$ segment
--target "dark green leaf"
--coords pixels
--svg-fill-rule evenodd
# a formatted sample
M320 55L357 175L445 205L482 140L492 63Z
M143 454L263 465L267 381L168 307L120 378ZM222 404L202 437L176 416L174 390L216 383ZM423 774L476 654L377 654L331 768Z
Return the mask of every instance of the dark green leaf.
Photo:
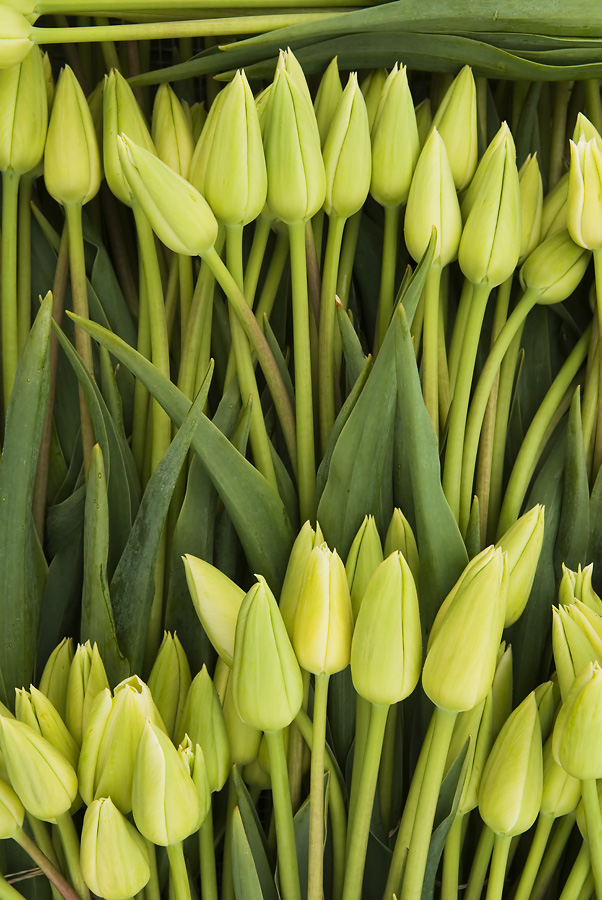
M236 900L265 900L258 875L252 851L249 843L238 807L236 807L233 812L231 825L232 829L232 862L234 891Z
M578 565L585 565L589 562L587 555L590 528L589 515L590 500L586 456L583 438L579 387L577 388L572 399L568 422L561 516L555 548L555 571L559 573L563 562L571 570L577 570Z

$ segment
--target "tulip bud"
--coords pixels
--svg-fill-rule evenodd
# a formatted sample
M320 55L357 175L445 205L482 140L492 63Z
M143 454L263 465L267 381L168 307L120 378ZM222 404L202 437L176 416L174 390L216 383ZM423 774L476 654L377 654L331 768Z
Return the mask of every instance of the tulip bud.
M165 633L147 682L157 708L165 725L168 735L173 738L176 732L176 726L181 716L186 698L191 682L191 676L190 667L183 647L176 634Z
M46 663L40 679L39 688L51 701L61 716L65 721L67 698L68 682L71 663L74 654L73 647L73 642L71 638L64 638L52 652Z
M573 603L575 599L581 600L586 605L596 614L602 615L602 601L594 590L592 585L593 563L582 569L579 564L577 572L568 569L563 562L562 567L563 574L559 589L559 600L561 604L567 605Z
M508 554L508 593L506 611L505 627L510 626L520 617L527 603L533 583L543 542L544 526L544 506L536 505L516 521L498 541L495 546Z
M508 124L504 121L487 147L482 157L470 183L462 198L461 211L463 220L466 221L469 215L476 198L482 190L481 184L488 171L490 162L499 150L500 145L506 142L509 131Z
M86 203L98 193L102 176L99 150L92 118L85 96L70 66L65 66L59 77L49 123L44 160L44 178L47 189L51 196L63 205ZM69 154L65 153L65 147L69 147Z
M335 56L326 69L319 85L314 104L314 108L322 147L323 149L335 113L343 92L339 74L337 59Z
M87 98L88 106L93 123L99 152L102 150L103 142L103 102L105 79L99 81Z
M232 671L222 660L218 658L214 679L214 684L222 705L232 763L242 766L247 764L256 759L262 735L262 731L242 721L234 700Z
M237 620L232 677L235 702L242 720L262 731L278 731L291 723L301 707L303 696L303 685L301 672L277 604L266 582L260 575L258 581L245 596Z
M590 258L590 252L578 246L571 238L568 231L564 229L545 239L529 256L520 270L520 278L523 289L532 289L540 295L538 301L542 304L551 304L561 302L568 298L577 287L586 271Z
M493 740L497 737L504 723L512 711L513 679L513 663L512 646L502 641L498 649L496 669L492 685L492 734Z
M437 130L433 129L418 158L408 197L404 228L406 244L410 254L417 262L421 259L431 240L433 225L437 230L433 262L443 267L456 258L462 231L462 218L445 146Z
M0 6L0 69L7 69L21 63L31 51L34 46L34 42L32 38L33 28L30 22L18 11L8 6Z
M599 754L592 752L592 748L598 747L602 738L602 670L597 662L589 662L576 678L558 714L554 728L552 749L555 760L567 773L580 780L586 780L602 778L602 766Z
M521 226L521 238L519 258L521 264L540 242L542 229L543 191L542 179L536 153L528 155L519 171L519 181L521 210L520 214Z
M178 174L187 179L194 147L191 125L182 105L175 93L169 84L165 83L159 86L154 102L151 126L151 135L158 157Z
M365 102L358 85L356 73L351 73L332 122L323 152L326 180L326 195L324 203L325 210L328 215L333 213L342 218L348 218L360 210L365 202L370 187L371 167L370 130Z
M86 883L92 892L105 900L126 900L141 891L150 879L148 850L144 839L112 802L111 797L94 800L86 811L82 827L80 856L82 873Z
M351 545L345 566L346 574L350 590L351 601L354 621L357 617L361 602L371 577L383 560L383 551L374 516L365 516L363 521ZM392 547L388 555L398 548Z
M567 773L554 759L552 748L552 738L548 738L544 746L543 753L543 788L540 812L544 815L551 815L555 818L569 814L577 808L581 795L581 782Z
M593 123L580 111L577 116L572 138L573 142L577 144L582 136L588 141L594 139L602 151L602 138Z
M567 228L568 195L569 177L568 171L561 178L543 200L542 215L541 240L548 238L557 232Z
M15 709L16 717L19 721L24 722L41 735L76 769L78 761L79 752L76 744L68 729L51 702L47 697L31 684L29 693L23 689L16 689Z
M187 553L183 558L188 586L195 609L203 628L220 657L231 668L233 658L235 629L237 617L245 592L220 571L209 563Z
M399 206L407 201L414 172L420 152L418 132L412 97L409 89L405 65L399 68L397 62L383 85L371 131L372 151L372 176L370 186L370 192L376 201L387 208Z
M416 540L410 524L399 508L395 508L385 537L384 552L385 557L395 550L399 550L403 555L409 566L418 590L419 586L419 575L420 565Z
M217 237L218 227L214 216L205 200L188 181L178 175L153 154L122 134L117 139L119 160L125 177L134 197L161 241L174 252L190 256L197 256L212 248Z
M188 766L167 735L147 718L137 749L132 786L132 812L137 828L146 839L157 845L166 846L179 843L197 829L200 812L200 802Z
M478 152L477 127L477 109L476 86L470 66L466 65L455 78L444 96L433 118L432 127L437 129L445 144L456 188L460 192L468 186L476 169Z
M286 55L281 52L270 94L264 138L265 155L268 179L267 202L273 215L289 225L310 219L321 207L324 201L326 183L318 127L305 79L292 54L289 50Z
M432 702L445 710L458 711L471 709L487 696L495 674L497 654L504 623L508 580L506 555L500 550L489 546L470 562L437 613L431 632L422 677L423 689Z
M535 698L533 691L512 713L502 728L487 760L481 782L478 805L481 818L496 834L511 835L521 834L528 830L534 822L540 809L543 785L543 762L541 733Z
M223 787L229 774L231 765L229 742L221 703L217 691L204 665L190 685L178 731L180 740L187 734L193 744L200 744L203 750L207 776L211 791L218 791Z
M189 737L186 734L183 744L178 748L178 752L186 762L196 790L199 801L199 818L196 831L200 827L211 812L211 788L208 780L204 754L201 745L197 743L193 748Z
M63 755L43 737L26 724L15 719L0 716L0 747L10 782L26 810L38 819L49 821L69 810L77 794L78 786L77 776L73 767Z
M207 118L207 112L205 106L205 102L201 101L193 104L189 107L190 119L190 123L192 130L193 141L195 146L196 146L201 134Z
M204 196L206 188L205 184L207 163L220 111L226 96L225 89L221 89L213 100L192 156L189 169L188 179L193 186Z
M324 539L318 522L315 532L307 520L300 530L291 549L280 597L280 611L288 633L292 639L294 621L301 588L304 570L311 551L322 544Z
M345 668L349 664L353 624L350 595L344 566L336 551L331 551L324 543L311 551L305 569L294 620L292 642L299 664L307 671L317 674L333 674Z
M351 671L354 687L360 696L375 704L389 705L402 700L411 694L419 680L422 656L422 643L417 593L411 572L402 554L396 551L379 565L367 586L359 611L352 640L351 655Z
M432 118L432 112L430 98L426 98L415 107L415 113L418 132L420 149L422 149L431 130Z
M458 261L463 274L474 284L499 285L512 275L518 260L521 236L519 180L515 160L515 147L509 130L506 125L503 137L488 160L472 202L463 230L458 251Z
M105 79L103 95L103 159L106 180L111 191L120 201L129 206L133 204L133 194L122 167L118 149L118 138L121 133L125 133L138 145L144 148L152 154L156 153L145 119L130 86L118 70L113 69Z
M92 706L97 694L109 687L106 672L96 642L92 648L88 640L85 644L78 644L70 669L67 686L66 721L68 727L78 746L81 746L82 738Z
M43 59L40 49L35 46L19 64L0 69L0 106L2 113L0 120L0 169L4 171L10 169L20 174L27 173L39 164L43 156L48 120L48 106ZM0 38L0 49L6 42ZM4 36L5 32L0 32Z
M5 840L13 838L19 831L23 823L25 810L17 795L9 783L0 779L0 840Z
M371 70L361 83L360 87L366 103L371 133L373 128L383 88L388 77L386 69L382 68L380 69Z
M560 690L562 698L566 699L578 673L584 670L588 662L602 661L588 637L571 616L568 611L570 607L562 607L558 609L553 608L552 646Z
M601 193L602 163L602 150L594 138L588 141L582 133L577 144L570 140L571 161L569 175L567 226L572 239L582 247L592 250L602 248L602 215L599 202Z

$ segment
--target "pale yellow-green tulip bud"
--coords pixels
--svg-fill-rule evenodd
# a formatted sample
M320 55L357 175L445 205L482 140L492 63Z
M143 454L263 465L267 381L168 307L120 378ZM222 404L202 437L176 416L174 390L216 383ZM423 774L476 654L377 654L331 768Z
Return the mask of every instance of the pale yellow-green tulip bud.
M576 823L580 833L585 842L588 840L587 825L584 806L582 797L576 809ZM597 785L598 802L600 806L601 816L602 814L602 785L598 780Z
M66 710L69 673L74 654L72 638L64 638L52 652L46 663L40 679L39 688L51 701L63 719L66 720Z
M246 594L240 609L237 621L232 675L234 699L240 715L245 722L262 731L278 731L291 723L300 709L303 698L303 683L300 669L280 612L272 593L262 576L257 576L258 581Z
M218 115L215 120L213 136L208 152L204 183L204 195L215 216L227 225L247 224L259 216L265 204L267 189L266 166L258 117L254 99L244 72L239 71L225 89L223 101Z
M602 618L599 614L594 612L585 604L582 601L576 600L565 608L568 614L586 636L595 652L596 656L602 658Z
M570 607L560 607L559 609L553 608L552 644L557 675L561 694L564 701L567 697L576 677L586 666L588 662L601 661L600 657L591 643L587 635L569 613Z
M223 710L216 688L205 665L191 683L178 731L180 741L187 734L193 744L200 744L203 750L207 776L211 791L218 791L223 787L229 774L231 765L230 750Z
M145 840L113 803L111 797L94 800L86 811L82 827L80 857L82 873L87 885L93 893L105 900L126 900L142 890L150 878L149 856Z
M39 164L43 156L48 123L48 106L45 75L42 54L38 47L34 47L20 63L0 70L0 108L2 112L0 119L0 169L4 171L9 169L20 174L27 173ZM0 54L4 42L0 37Z
M462 191L468 186L476 170L478 151L477 126L477 108L476 87L471 67L466 64L452 82L435 113L432 123L432 128L437 128L446 147L455 184L458 191Z
M369 123L365 102L358 85L356 73L350 73L349 80L333 118L329 133L323 148L323 154L326 177L326 195L324 205L325 210L328 215L333 213L342 218L348 218L362 208L367 197L370 186L371 170L371 152Z
M420 152L418 132L412 97L409 89L405 65L400 68L397 63L383 85L371 131L372 151L372 176L370 186L370 193L378 203L389 208L399 206L407 201L412 179Z
M519 619L527 603L535 576L543 541L544 529L544 506L536 505L516 521L498 541L496 545L508 554L508 571L509 579L505 626L509 626Z
M271 84L266 87L258 94L255 97L255 101L262 138L263 139L265 133L266 115L269 104L269 99L272 85Z
M137 828L146 839L157 845L166 846L179 843L197 829L200 813L199 798L187 764L166 734L147 718L137 749L132 786L132 812Z
M561 700L557 678L554 675L549 681L539 685L535 689L535 696L538 707L538 711L542 733L542 740L546 742L552 731L552 729Z
M521 213L521 238L519 258L518 262L521 264L540 242L542 230L543 190L542 179L536 152L533 155L529 154L519 171L519 178Z
M206 167L220 110L226 95L224 88L215 97L207 114L193 153L189 169L188 180L201 194L205 195L205 187Z
M583 135L586 141L593 139L595 140L601 150L602 150L602 137L591 121L581 112L579 112L576 121L572 137L573 142L577 143Z
M44 160L44 178L47 190L53 198L63 205L84 204L97 195L102 178L100 155L92 117L84 94L70 66L65 66L59 77L49 123ZM65 152L67 146L70 152Z
M540 810L543 785L543 760L541 731L535 698L533 691L512 713L502 728L487 759L480 786L478 805L481 818L495 833L510 836L525 833L534 822Z
M471 560L438 612L431 631L422 677L423 689L432 702L445 710L460 711L471 709L485 698L491 687L496 669L498 649L504 624L508 578L506 555L499 549L488 547Z
M232 762L237 765L244 766L256 759L262 735L261 730L250 725L242 720L234 701L232 671L222 660L218 659L214 676L214 683L222 705Z
M194 144L190 120L185 111L182 104L169 84L165 83L159 86L155 98L151 123L151 136L159 158L182 177L187 178L194 149Z
M396 550L378 566L367 587L361 603L353 635L351 651L351 671L354 687L360 696L374 704L389 705L400 701L412 693L419 679L422 656L422 643L417 592L410 569L402 554Z
M218 233L217 222L206 201L190 183L178 175L153 154L122 134L117 139L119 158L123 172L134 196L159 239L174 252L190 256L200 255L213 247Z
M336 551L331 551L324 542L311 551L305 568L294 620L292 642L299 664L307 671L317 674L333 674L345 668L349 664L353 626L353 618L348 584L344 566Z
M430 132L432 123L432 110L429 98L424 98L415 108L416 123L418 128L419 144L421 150Z
M584 275L590 260L590 252L577 245L571 238L567 230L563 229L546 238L529 256L520 270L520 280L524 289L534 289L540 296L538 302L542 304L552 304L564 301L570 296L579 284Z
M290 638L292 638L295 616L305 567L311 551L325 541L318 522L315 531L307 520L299 531L291 550L281 591L279 604L281 614Z
M567 773L580 780L585 780L602 778L602 764L599 753L592 752L593 748L599 747L602 739L602 670L597 662L589 662L577 676L559 711L554 728L553 737L553 752L555 760Z
M33 31L31 23L18 11L8 6L0 6L0 69L5 69L20 64L27 56L35 45L32 36Z
M477 807L478 797L478 791L484 766L492 746L494 738L492 727L493 700L491 691L485 699L472 710L460 713L455 722L447 758L445 770L447 772L470 738L470 743L467 750L468 760L468 775L463 787L457 811L458 816L465 814Z
M190 124L192 131L193 141L195 148L199 139L207 118L207 113L204 100L191 105L189 108L190 120Z
M87 98L88 106L93 123L102 163L103 131L103 100L105 80L103 77L103 80L99 81Z
M51 110L54 98L55 86L49 54L47 52L43 52L42 56L46 89L48 110Z
M106 180L111 191L120 201L129 206L133 204L133 193L125 177L120 159L118 147L118 136L124 132L138 145L145 148L149 153L157 154L144 117L131 88L125 79L117 70L113 69L105 79L103 94L103 161Z
M337 57L334 57L324 72L317 91L314 103L314 107L322 148L324 146L332 121L343 92L338 67Z
M191 676L190 667L183 647L176 634L166 632L149 676L147 684L170 737L175 738L178 725L184 706L191 682Z
M492 734L495 739L512 710L513 680L513 661L512 646L503 641L498 649L496 669L492 685L492 698L493 702L492 713Z
M540 812L545 815L551 815L555 818L573 812L578 806L581 795L581 782L567 773L554 759L552 748L552 738L548 738L544 746L543 753L543 789Z
M75 770L77 768L79 752L78 747L59 714L49 699L41 692L30 684L30 693L22 689L16 689L15 706L15 713L18 720L24 722L41 735L61 753L66 758Z
M25 811L22 803L10 784L4 780L0 778L0 840L5 840L13 838L19 831L23 823Z
M474 284L499 285L513 274L519 256L521 235L519 182L515 159L515 147L509 130L506 126L502 139L488 160L471 204L463 229L458 252L458 261L463 274Z
M65 721L77 745L81 746L82 738L92 706L97 694L109 687L107 675L96 643L92 647L89 641L84 644L78 644L70 669L67 687L66 716Z
M363 521L351 545L346 562L345 567L350 592L354 621L357 617L361 602L369 582L377 568L382 562L384 557L382 546L375 520L373 516L365 516ZM400 548L392 547L386 555L390 555L394 550Z
M602 211L600 205L600 198L602 191L602 151L595 139L587 140L583 134L577 144L570 142L571 161L569 175L567 226L572 239L582 247L593 250L602 248Z
M203 628L220 657L231 668L233 658L235 630L237 617L245 592L223 573L206 561L188 554L183 558L188 586L195 609Z
M481 191L481 183L488 170L490 161L498 151L500 145L506 141L509 130L507 123L503 122L498 131L485 150L471 181L463 195L461 205L461 210L463 221L466 221L476 197Z
M265 737L264 734L260 743L257 757L251 762L244 767L243 779L247 785L260 790L267 790L271 789L271 781L269 773L269 762ZM284 734L289 730L285 729Z
M411 256L417 261L421 259L431 240L433 226L437 229L433 262L443 267L456 258L462 231L462 218L445 146L437 130L433 129L418 158L408 197L404 226L406 245Z
M580 564L576 572L569 569L562 563L563 574L559 589L559 602L564 605L572 604L576 598L580 600L598 615L602 615L602 601L594 590L592 585L593 563L582 569Z
M48 741L28 725L15 719L0 716L0 747L10 782L26 810L38 819L50 821L70 809L77 795L78 781L76 773L70 762Z
M551 236L557 232L567 228L568 195L569 177L569 173L566 172L547 195L543 198L542 216L541 241Z
M371 70L361 83L360 87L366 102L370 129L372 131L382 91L389 74L384 68Z
M395 508L393 512L385 538L384 549L384 557L388 556L395 550L399 550L407 561L419 592L419 575L420 565L416 540L410 524L399 508Z
M197 743L193 748L189 737L186 735L182 745L178 747L178 752L186 762L196 790L199 801L199 817L196 830L200 827L211 812L211 788L208 780L204 754L201 745Z
M281 52L269 98L264 138L265 155L268 179L267 202L272 214L287 224L293 224L310 219L321 207L325 198L326 181L317 122L305 80L300 69L292 63L291 55L289 50L286 56Z

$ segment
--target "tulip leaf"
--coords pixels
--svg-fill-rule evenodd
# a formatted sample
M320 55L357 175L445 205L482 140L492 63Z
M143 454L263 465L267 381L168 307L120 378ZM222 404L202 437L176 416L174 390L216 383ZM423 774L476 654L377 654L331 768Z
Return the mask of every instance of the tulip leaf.
M255 807L246 786L241 777L237 766L233 766L233 781L237 799L240 819L263 897L267 900L277 900L278 895L274 881L271 853ZM246 900L245 894L242 900Z
M578 565L588 564L587 553L590 528L589 513L590 500L585 447L583 437L579 388L577 388L572 398L568 422L561 516L555 548L555 570L560 571L563 562L571 570L577 570Z
M183 421L174 439L149 480L125 548L111 581L111 592L117 639L123 653L128 658L132 673L140 671L142 667L147 627L154 595L154 575L158 549L164 524L175 485L203 411L207 396L212 373L211 367L195 400Z
M355 384L364 368L367 357L363 350L358 334L354 328L348 312L341 303L336 303L336 317L341 336L342 346L346 369L346 374L350 385Z
M396 340L397 385L403 444L402 453L407 454L420 563L421 610L423 628L428 632L440 605L468 562L467 552L457 524L442 489L437 441L424 403L412 340L403 306L399 305L394 317Z
M283 578L294 537L294 533L282 502L258 471L234 449L225 436L205 417L201 417L191 445L203 462L233 522L252 571L262 573L272 588L278 590ZM191 402L149 362L118 337L95 323L74 316L75 321L133 371L168 413L176 425L180 425Z
M263 894L253 855L242 820L240 811L237 806L232 813L232 867L235 900L265 900L265 895Z
M1 584L0 599L0 621L2 625L2 645L0 651L0 668L5 694L0 701L12 704L15 690L33 681L42 594L36 565L32 565L38 541L33 525L32 508L35 475L49 391L49 350L52 295L48 294L42 302L19 361L13 389L7 409L0 473L0 571Z
M599 594L602 593L602 466L598 472L591 494L590 503L590 526L589 545L587 555L588 561L594 562L593 577L594 587Z

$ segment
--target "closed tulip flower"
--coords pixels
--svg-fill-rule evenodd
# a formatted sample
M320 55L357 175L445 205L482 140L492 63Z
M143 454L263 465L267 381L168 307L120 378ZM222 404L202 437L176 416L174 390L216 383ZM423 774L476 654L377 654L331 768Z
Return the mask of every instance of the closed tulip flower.
M222 706L231 759L232 763L241 766L246 765L256 759L262 736L261 730L243 721L234 700L232 671L222 660L218 659L215 672L214 683Z
M563 573L559 589L559 601L564 605L572 603L576 599L580 600L588 606L595 613L602 616L602 601L594 590L592 585L593 563L583 568L579 565L576 572L569 569L562 563L562 569Z
M236 622L239 610L244 597L244 591L223 573L206 561L188 554L183 558L188 586L194 606L203 628L220 657L231 668L233 656Z
M0 840L5 840L13 838L19 831L23 823L25 812L24 808L13 788L5 781L0 778Z
M82 828L80 857L83 877L90 890L105 900L126 900L142 890L150 878L149 856L146 844L142 836L107 797L93 801L87 808Z
M203 750L206 772L211 791L219 791L226 782L231 766L230 750L223 710L216 688L204 665L190 685L178 731L180 742L187 734L193 744L200 744Z
M102 691L109 687L106 672L96 642L93 646L88 642L78 645L70 667L67 685L66 716L65 721L78 746L80 746L90 712L96 696Z
M543 197L543 190L542 179L536 154L529 154L519 171L519 180L521 211L521 239L519 260L521 264L540 242L542 229Z
M367 586L376 569L383 562L383 550L375 520L373 516L366 516L356 534L350 548L345 567L350 590L352 608L354 620L356 619ZM391 547L387 555L401 548Z
M23 61L35 46L32 37L32 26L25 16L16 10L8 6L0 6L0 69L6 69L17 65Z
M41 161L44 151L48 119L48 107L45 76L42 52L35 46L20 63L4 69L0 69L0 108L4 111L0 120L0 169L4 171L10 169L19 174L23 174L35 168ZM5 42L0 37L0 46Z
M147 683L168 734L174 739L176 728L181 717L191 681L190 667L183 647L176 634L165 633Z
M602 212L600 208L600 197L602 190L602 150L594 138L587 141L583 133L576 145L574 141L570 141L571 159L569 174L567 225L572 239L580 246L590 250L602 249Z
M600 653L602 642L594 637L595 646L591 642L590 637L580 626L569 612L570 607L553 608L552 643L558 681L562 698L566 699L572 687L576 677L586 666L590 661L602 663L602 657Z
M461 70L448 89L435 113L431 126L438 130L446 146L456 189L461 192L468 186L476 169L478 152L477 127L477 109L476 86L470 66L466 65Z
M575 810L579 803L581 795L581 788L580 781L569 774L555 761L552 750L552 738L549 738L544 746L543 755L543 788L540 812L544 815L550 815L555 818L566 815Z
M569 179L569 173L566 172L543 199L542 212L542 217L541 240L551 237L556 232L567 228L568 193Z
M150 154L157 154L143 114L127 81L117 70L113 69L105 79L103 95L103 160L106 179L112 193L122 202L131 207L133 200L133 194L125 175L120 161L118 139L119 135L125 133L138 145L145 148Z
M314 106L322 148L324 145L335 113L343 92L336 56L327 67L321 80L316 95Z
M584 275L590 260L590 252L576 244L571 238L567 230L563 229L546 238L528 257L520 270L520 280L524 289L532 289L539 294L538 302L542 304L552 304L562 302L573 293Z
M349 80L333 118L323 151L326 180L325 212L329 215L333 214L346 219L355 214L364 204L370 187L371 167L370 131L365 101L358 85L356 73L350 73Z
M412 97L408 86L406 66L399 67L397 62L382 86L371 131L372 153L372 173L369 193L382 205L388 207L400 206L407 201L414 172L420 152L418 133Z
M65 757L76 770L79 752L77 745L54 706L43 693L31 685L29 693L23 689L16 689L15 710L17 719L28 724L37 731Z
M506 611L505 628L514 623L521 615L527 603L534 580L543 541L544 529L544 506L536 505L517 520L495 545L508 554L508 593Z
M52 652L45 666L40 679L39 688L51 701L65 722L67 699L68 683L71 664L74 654L72 638L64 638Z
M157 91L153 108L151 135L158 157L182 177L187 178L194 149L194 143L190 121L185 112L184 107L169 84L161 84Z
M279 602L280 611L288 633L291 639L304 570L310 554L314 548L320 546L324 539L319 524L313 529L309 521L306 521L300 530L292 547L288 562Z
M393 512L385 538L384 547L384 556L386 557L395 550L399 550L407 561L418 589L420 565L416 540L410 524L399 508L395 508Z
M583 781L602 778L602 765L598 754L592 752L593 747L599 746L602 736L602 670L597 662L589 662L576 678L558 713L553 734L553 752L555 760L572 776Z

